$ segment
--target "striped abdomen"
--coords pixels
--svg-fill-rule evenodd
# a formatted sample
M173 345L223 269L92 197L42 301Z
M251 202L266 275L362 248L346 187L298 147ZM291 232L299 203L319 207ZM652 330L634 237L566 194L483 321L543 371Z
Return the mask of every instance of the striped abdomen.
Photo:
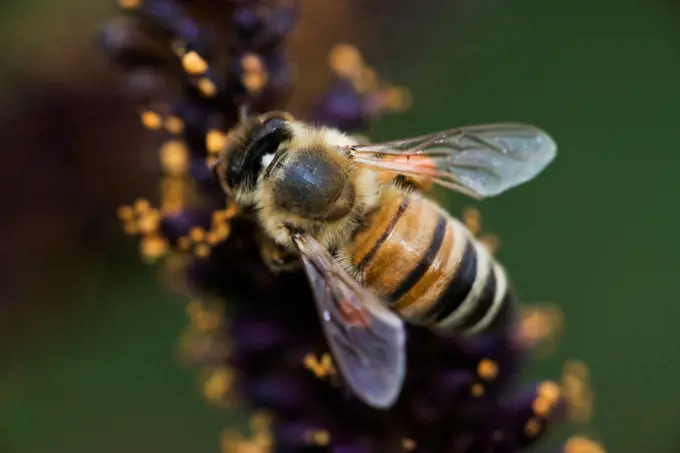
M513 296L503 269L461 223L451 217L434 203L415 194L388 191L382 198L379 210L369 220L369 225L357 233L348 250L352 266L364 285L372 290L409 322L426 325L436 331L474 333L505 324L513 306Z

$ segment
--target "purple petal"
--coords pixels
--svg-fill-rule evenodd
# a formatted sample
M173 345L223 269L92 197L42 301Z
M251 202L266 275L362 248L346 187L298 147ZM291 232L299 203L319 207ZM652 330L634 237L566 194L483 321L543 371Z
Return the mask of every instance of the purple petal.
M352 86L350 82L342 80L338 82L324 95L320 101L314 108L310 119L314 122L347 131L351 131L359 129L363 127L367 121L367 117L361 97Z
M252 378L247 381L242 383L242 393L256 406L262 406L274 410L285 412L304 409L304 407L314 400L313 387L308 386L302 381L292 376L287 376L280 373L276 373L262 377Z
M179 237L185 236L190 232L191 228L198 226L207 229L210 225L212 217L212 211L202 210L195 210L191 211L183 211L176 213L166 213L161 220L161 230L165 237L174 245Z

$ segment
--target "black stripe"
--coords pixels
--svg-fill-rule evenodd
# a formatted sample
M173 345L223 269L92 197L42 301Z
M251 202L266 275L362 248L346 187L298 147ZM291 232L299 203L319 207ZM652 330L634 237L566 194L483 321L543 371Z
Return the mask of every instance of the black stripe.
M434 318L434 322L439 322L443 320L453 313L464 302L471 290L476 279L477 269L477 253L472 241L466 239L465 249L459 265L447 287L440 295L438 299L429 309L424 315L425 320Z
M408 207L409 201L409 197L403 197L399 207L393 218L391 220L387 228L371 249L357 265L357 269L361 272L366 266L375 256L379 249L392 233L400 219Z
M490 332L500 331L512 326L517 314L517 307L515 294L513 289L508 286L506 293L501 302L501 306L495 317L485 331Z
M426 273L431 266L433 262L440 250L445 236L447 224L447 218L439 214L439 219L434 231L431 241L425 254L417 265L401 283L392 294L388 295L388 300L392 302L397 301L417 284Z
M455 329L463 331L473 327L488 313L496 296L497 283L496 278L495 265L491 264L491 267L482 291L477 300L472 302L473 303L472 308L460 322L456 325Z

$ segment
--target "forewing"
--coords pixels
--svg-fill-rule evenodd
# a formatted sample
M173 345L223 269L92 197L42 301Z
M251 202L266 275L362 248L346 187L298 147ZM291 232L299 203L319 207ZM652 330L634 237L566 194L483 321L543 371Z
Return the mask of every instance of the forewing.
M366 403L377 408L387 408L393 405L398 397L403 384L405 372L405 330L402 320L380 303L378 298L350 277L339 265L326 249L309 235L295 235L294 240L299 250L320 316L322 325L337 367L353 392Z
M516 123L499 123L477 126L463 127L407 139L388 142L354 146L351 150L354 162L379 170L419 176L429 176L437 183L445 187L462 192L477 198L492 197L532 179L554 159L557 150L556 143L547 133L533 126Z

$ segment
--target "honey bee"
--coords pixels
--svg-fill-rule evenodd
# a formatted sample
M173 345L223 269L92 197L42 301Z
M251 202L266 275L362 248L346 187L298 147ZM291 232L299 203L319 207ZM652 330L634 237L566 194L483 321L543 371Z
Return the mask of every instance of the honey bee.
M405 376L405 322L424 326L441 335L475 334L508 325L515 300L504 269L459 221L421 193L431 183L480 199L494 196L536 177L556 156L556 144L548 134L531 125L503 123L458 128L390 142L362 144L338 130L304 123L283 112L271 112L263 115L246 117L232 130L230 143L222 152L214 168L225 191L241 206L254 213L265 241L266 260L275 272L301 264L311 286L323 329L338 369L352 392L367 404L380 409L390 408L399 396Z

